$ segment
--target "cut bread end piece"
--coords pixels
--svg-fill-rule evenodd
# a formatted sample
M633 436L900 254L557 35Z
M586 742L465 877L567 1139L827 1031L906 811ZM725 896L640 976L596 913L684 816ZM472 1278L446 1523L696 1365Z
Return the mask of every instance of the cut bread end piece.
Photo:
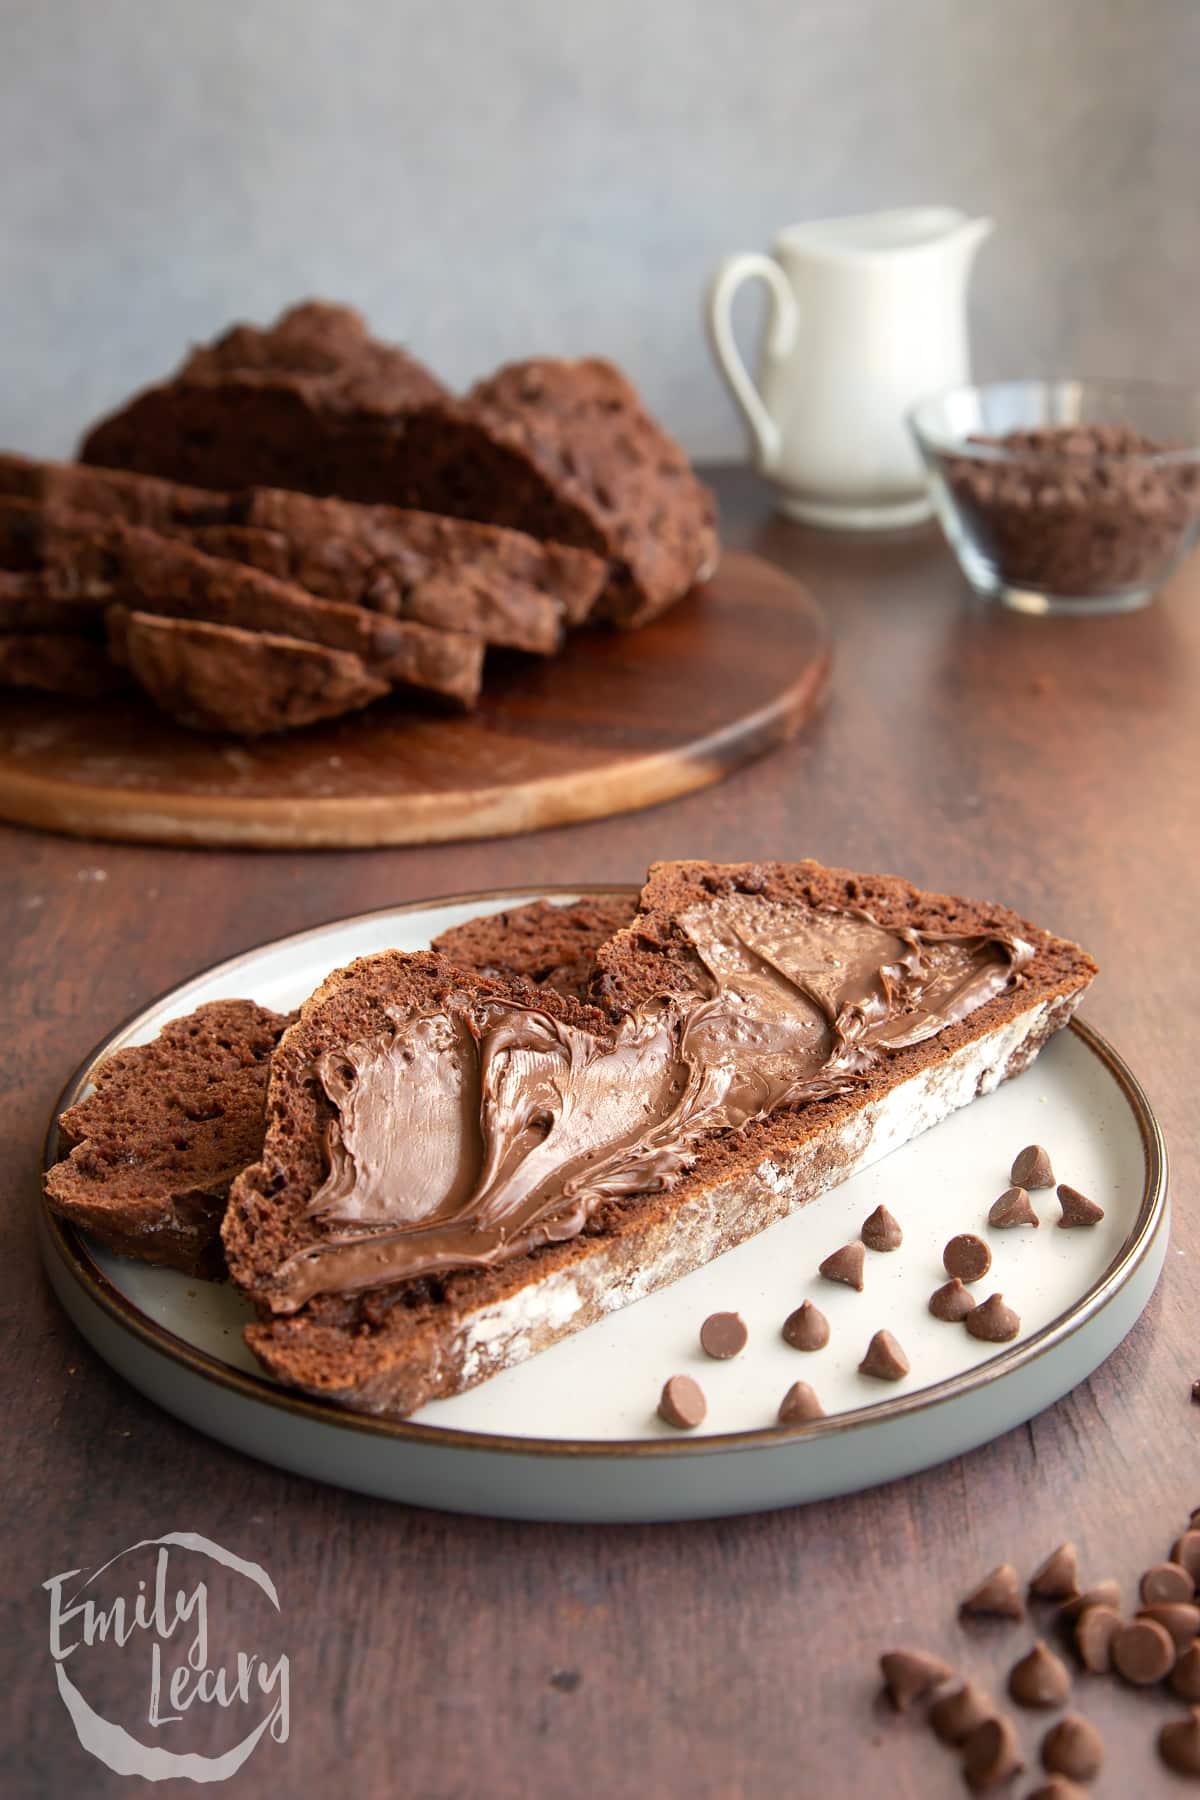
M369 1036L370 1019L351 1001L365 983L377 1014L406 1004L411 958L371 959L331 978L312 1000L275 1060L263 1161L235 1183L225 1230L232 1274L259 1303L260 1321L247 1330L249 1346L277 1379L356 1411L402 1417L431 1399L455 1394L711 1260L1025 1068L1050 1036L1067 1023L1096 969L1086 953L996 906L923 892L896 878L858 875L810 864L660 864L651 872L637 917L599 950L596 994L609 1010L561 1015L618 1018L649 998L701 993L702 966L679 916L739 896L765 907L867 914L888 932L914 930L957 941L995 934L1021 943L1012 981L923 1040L884 1047L863 1078L844 1090L752 1118L742 1128L701 1136L674 1186L603 1202L579 1234L487 1267L455 1268L357 1291L316 1291L295 1311L272 1310L271 1287L281 1263L321 1241L326 1227L308 1208L328 1176L324 1136L333 1111L310 1079L314 1055Z
M230 1182L261 1150L270 1056L289 1020L248 1000L213 1002L165 1026L153 1042L114 1052L97 1070L94 1093L64 1112L59 1121L60 1140L68 1153L46 1174L45 1191L51 1209L120 1253L200 1277L223 1272L219 1232Z

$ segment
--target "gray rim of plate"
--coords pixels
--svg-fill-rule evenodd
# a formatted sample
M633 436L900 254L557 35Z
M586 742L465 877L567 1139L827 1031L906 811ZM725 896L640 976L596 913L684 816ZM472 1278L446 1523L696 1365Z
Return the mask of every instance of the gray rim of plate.
M46 1243L70 1276L111 1320L147 1347L210 1382L241 1397L323 1425L401 1442L543 1458L683 1458L727 1454L794 1441L839 1436L944 1404L1004 1376L1053 1349L1102 1308L1148 1254L1167 1202L1168 1164L1163 1132L1143 1087L1119 1053L1099 1033L1076 1019L1068 1027L1108 1069L1133 1113L1143 1145L1144 1185L1135 1223L1109 1268L1071 1308L1025 1341L959 1375L908 1394L800 1426L774 1426L698 1438L599 1440L543 1439L460 1430L358 1414L231 1368L148 1318L109 1281L74 1228L57 1217L39 1195ZM638 894L631 884L555 885L458 893L372 909L261 942L170 987L130 1016L92 1051L66 1084L51 1112L44 1145L43 1170L58 1160L57 1119L81 1094L101 1058L124 1045L149 1014L175 997L185 1010L190 987L236 971L264 952L302 943L332 930L386 917L474 903Z

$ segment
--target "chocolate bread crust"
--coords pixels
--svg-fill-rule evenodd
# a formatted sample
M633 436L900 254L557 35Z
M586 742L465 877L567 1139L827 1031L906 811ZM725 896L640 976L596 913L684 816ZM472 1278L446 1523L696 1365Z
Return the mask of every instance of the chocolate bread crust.
M389 691L387 682L367 670L358 656L287 636L197 620L165 617L114 607L108 613L111 652L159 708L190 729L252 737L298 728L360 709Z
M955 1097L939 1102L945 1111L1024 1068L1046 1038L1066 1022L1096 969L1087 954L1000 907L921 891L901 879L826 869L812 862L795 865L659 864L652 869L637 918L598 952L597 1000L612 1013L645 997L695 986L695 964L670 912L695 905L705 894L743 892L813 905L864 907L883 923L952 931L1015 930L1035 948L1021 982L925 1043L884 1052L872 1079L848 1093L774 1113L734 1133L700 1140L690 1170L669 1193L609 1202L594 1213L581 1236L494 1267L402 1282L369 1293L320 1295L291 1317L273 1319L264 1305L246 1341L276 1378L354 1409L401 1416L430 1399L459 1391L505 1364L505 1351L474 1342L462 1320L499 1317L507 1306L541 1286L586 1297L577 1316L519 1333L521 1356L598 1317L602 1311L689 1271L827 1187L865 1159L887 1095L908 1084L940 1086ZM263 1162L235 1184L225 1232L232 1270L251 1293L304 1238L296 1232L307 1199L324 1177L322 1143L330 1112L294 1060L303 1040L289 1033L274 1069ZM687 1220L703 1221L693 1244ZM330 980L356 980L355 967Z
M633 918L636 903L630 895L597 896L566 903L543 900L473 919L434 938L432 949L456 965L502 980L520 977L582 1000L587 999L595 971L598 947Z
M78 634L23 631L0 635L0 687L12 686L83 698L97 697L121 691L130 685L125 671L114 663L92 636Z
M50 1208L117 1252L202 1277L224 1272L219 1231L230 1181L261 1150L264 1110L271 1054L289 1019L244 999L214 1002L166 1025L154 1041L113 1053L96 1072L94 1093L63 1113L59 1121L60 1141L68 1153L46 1174L45 1191Z

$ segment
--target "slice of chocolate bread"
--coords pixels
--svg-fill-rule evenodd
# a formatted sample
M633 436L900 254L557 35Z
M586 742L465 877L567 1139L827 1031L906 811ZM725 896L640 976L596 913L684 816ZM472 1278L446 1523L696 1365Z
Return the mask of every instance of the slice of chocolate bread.
M627 895L598 895L564 903L545 900L475 918L436 937L431 948L452 963L503 980L519 977L586 1000L595 971L597 949L617 931L631 922L637 903Z
M102 640L104 635L104 613L115 597L110 584L98 582L80 592L68 596L63 594L59 583L42 571L0 569L0 632L85 635Z
M50 1208L122 1254L199 1276L214 1276L224 1271L219 1232L230 1181L261 1151L265 1100L271 1055L289 1019L244 999L214 1002L166 1025L153 1042L116 1052L96 1072L94 1093L63 1113L59 1121L60 1145L68 1153L47 1172L45 1191Z
M354 492L342 486L347 469L367 468L386 454L396 425L412 408L445 397L443 385L403 350L371 339L360 316L350 309L311 301L287 311L271 328L237 325L211 344L194 350L173 378L142 393L90 431L81 449L82 462L138 471L194 486L230 489L271 485L315 493Z
M111 660L103 645L90 636L79 634L20 631L0 634L0 687L18 687L83 698L102 696L129 688L127 672Z
M190 729L252 737L294 729L360 709L389 691L387 681L368 671L357 655L276 633L144 613L114 606L107 612L111 654L160 709Z
M334 974L308 1002L273 1062L263 1157L234 1183L223 1234L231 1273L260 1309L247 1341L276 1378L356 1410L401 1417L429 1399L456 1393L701 1265L1026 1067L1046 1040L1068 1020L1095 969L1086 953L998 907L920 891L899 880L801 865L663 864L652 870L636 918L597 950L600 1009L456 971L436 957L375 956Z

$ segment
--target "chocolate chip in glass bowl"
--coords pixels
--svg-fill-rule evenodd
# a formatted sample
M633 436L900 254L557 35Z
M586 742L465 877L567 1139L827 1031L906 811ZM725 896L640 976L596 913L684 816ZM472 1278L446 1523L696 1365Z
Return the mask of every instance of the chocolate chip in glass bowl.
M663 1388L658 1407L659 1417L666 1423L678 1429L687 1430L696 1428L706 1418L707 1406L702 1389L694 1379L685 1375L677 1375L668 1379Z
M959 1278L955 1277L933 1292L928 1303L928 1310L936 1318L944 1322L959 1323L977 1305L975 1298Z
M1020 1151L1014 1160L1010 1173L1010 1180L1016 1186L1027 1190L1032 1189L1048 1188L1054 1185L1054 1175L1048 1152L1040 1145L1032 1144Z
M903 1234L899 1223L885 1206L881 1204L864 1221L860 1233L863 1243L871 1250L882 1253L896 1251L902 1244Z
M830 1282L848 1285L861 1293L864 1286L865 1251L861 1241L853 1241L843 1246L824 1259L819 1266L819 1275Z
M748 1340L748 1329L739 1314L732 1312L718 1312L707 1317L700 1328L700 1344L705 1353L715 1360L727 1360L739 1354L745 1347Z
M1039 1228L1040 1222L1027 1190L1019 1186L1012 1186L1005 1190L993 1204L988 1213L988 1224L995 1229L1007 1229L1026 1226Z
M943 1264L948 1275L969 1284L979 1281L990 1269L992 1261L991 1250L983 1239L972 1233L963 1233L957 1235L948 1242L943 1251Z
M782 1328L782 1336L788 1345L797 1350L810 1353L824 1348L830 1340L830 1328L826 1316L807 1298L786 1319Z

